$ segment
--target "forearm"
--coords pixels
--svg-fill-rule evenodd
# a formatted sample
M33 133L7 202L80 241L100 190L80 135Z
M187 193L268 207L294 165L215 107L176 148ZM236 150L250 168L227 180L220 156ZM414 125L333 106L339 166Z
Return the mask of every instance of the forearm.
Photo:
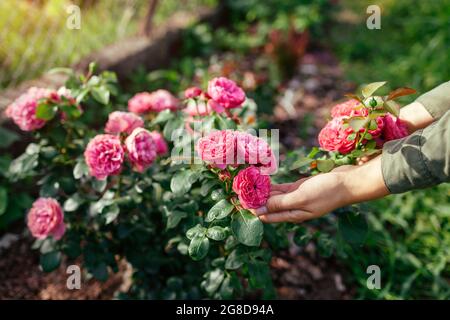
M377 199L389 194L389 191L385 184L382 172L381 163L381 156L379 156L365 164L348 171L337 172L342 186L342 195L340 200L340 206L343 206L366 201Z
M424 106L420 102L416 101L400 109L399 117L407 126L410 134L418 130L426 127L434 121L434 119Z

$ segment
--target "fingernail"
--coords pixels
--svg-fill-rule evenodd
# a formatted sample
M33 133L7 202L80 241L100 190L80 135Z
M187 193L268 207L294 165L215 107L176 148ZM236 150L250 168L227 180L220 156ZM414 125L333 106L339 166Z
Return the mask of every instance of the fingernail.
M257 216L265 214L268 212L267 207L263 206L264 207L261 207L255 210L256 215L259 215Z

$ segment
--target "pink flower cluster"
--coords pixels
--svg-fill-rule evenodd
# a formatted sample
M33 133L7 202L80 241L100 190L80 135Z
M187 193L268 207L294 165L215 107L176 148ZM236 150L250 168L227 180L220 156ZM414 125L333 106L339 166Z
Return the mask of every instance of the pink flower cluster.
M351 127L345 124L345 120L353 117L360 116L364 117L368 115L368 110L358 101L353 99L333 107L331 113L333 119L327 123L325 127L320 132L318 138L321 148L327 151L335 151L343 154L347 154L354 150L356 146L356 139L350 139L349 136L355 132ZM367 131L377 143L380 148L384 142L404 137L408 135L407 127L400 119L396 118L389 114L385 116L376 118L377 128ZM360 133L364 132L365 128L361 128Z
M247 209L255 209L265 205L270 195L271 183L270 179L268 175L261 174L260 168L253 166L249 166L239 172L236 176L233 181L232 189L238 196L240 202L243 207Z
M38 105L39 100L44 99L48 99L53 97L57 97L57 93L51 90L43 88L32 87L25 93L15 100L12 104L8 106L6 110L5 115L13 120L16 125L18 125L21 130L26 131L31 131L36 130L42 128L46 124L46 120L38 119L36 116L36 109Z
M145 171L154 161L158 155L165 155L168 151L168 146L162 135L156 131L151 132L143 128L144 124L143 120L138 116L132 113L116 111L110 114L104 130L109 134L100 134L93 138L88 144L84 154L86 163L92 176L102 180L111 175L115 175L120 174L126 154L135 171L141 172ZM123 144L119 135L121 132L128 135Z
M160 112L167 109L171 110L175 110L179 108L179 102L177 98L172 95L168 90L160 89L150 93L146 92L139 93L132 97L128 102L128 110L131 112L138 113L138 114L150 112Z
M222 130L220 131L214 131L198 140L196 147L197 152L202 160L209 163L214 166L221 169L225 169L227 165L237 166L241 164L249 164L261 166L261 170L266 174L273 174L277 169L277 162L274 154L270 147L266 141L250 134L231 130Z
M5 115L9 118L11 118L16 125L18 125L21 130L26 131L33 131L44 127L47 121L36 117L36 111L40 100L46 99L53 103L60 103L63 96L72 104L81 111L81 106L77 105L75 99L70 95L70 91L64 87L60 88L56 93L56 91L44 88L30 87L25 93L20 96L10 105L6 108ZM66 115L62 113L62 119L66 119Z
M34 202L31 209L29 210L27 218L27 224L29 229L33 236L39 239L43 239L49 236L53 236L57 240L61 239L65 232L64 214L59 203L55 199L49 198L40 198Z
M219 113L223 112L227 109L238 108L243 104L246 98L245 93L234 81L224 77L218 77L209 81L208 85L207 92L203 92L199 87L193 87L186 89L184 94L186 99L198 99L202 102L197 101L196 104L189 104L185 110L185 112L192 116L201 115L207 115L214 111Z

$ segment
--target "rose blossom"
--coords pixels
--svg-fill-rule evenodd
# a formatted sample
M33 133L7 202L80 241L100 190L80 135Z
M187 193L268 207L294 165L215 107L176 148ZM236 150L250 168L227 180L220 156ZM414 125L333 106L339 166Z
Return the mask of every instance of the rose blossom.
M183 111L189 115L192 116L205 116L210 114L212 110L208 103L207 103L203 101L190 101L187 105L187 106Z
M163 155L167 153L168 151L168 146L162 134L157 131L152 131L150 133L156 146L156 151L157 155Z
M110 175L117 175L121 170L124 157L124 150L121 145L119 137L108 134L102 134L94 137L88 144L84 153L86 164L88 165L91 175L95 177L99 180L103 180Z
M354 149L356 144L356 139L348 140L348 137L353 131L351 127L345 128L343 126L343 117L337 117L328 122L326 126L321 130L318 137L319 143L322 149L329 151L336 151L341 153L346 154L350 152Z
M61 239L65 232L64 215L60 205L55 199L49 198L38 198L33 204L31 209L29 210L27 218L27 224L29 229L33 236L39 239L43 239L51 235L57 240Z
M131 135L126 138L125 143L125 147L128 153L128 157L133 166L136 171L141 172L145 171L153 162L155 160L157 153L157 147L154 141L150 132L145 129L141 128L136 128Z
M263 166L262 170L264 174L270 174L274 173L277 169L277 164L275 156L267 142L263 139L255 136L248 133L242 132L238 132L236 138L237 154L238 164L245 163L254 165L259 164Z
M240 171L236 176L233 181L232 189L238 196L240 202L242 206L246 209L255 209L265 205L270 195L270 191L271 185L270 179L268 175L262 175L259 168L253 166L252 166Z
M184 91L184 95L186 99L195 98L201 95L202 94L202 90L199 88L194 86L189 88Z
M197 143L196 148L197 152L202 160L208 162L221 169L225 169L228 164L235 164L235 159L236 133L231 130L223 130L219 131L214 131L206 136L199 139Z
M393 116L389 114L387 114L384 118L384 125L383 136L385 141L388 141L402 138L408 135L408 130L406 124L400 119Z
M144 127L144 122L141 117L133 113L129 112L116 111L109 114L108 121L105 127L105 132L112 134L117 134L124 133L131 134L134 129L140 127Z
M179 103L178 99L173 96L169 91L163 89L159 89L151 93L149 98L151 111L154 111L159 112L167 109L171 110L175 110L179 107Z
M151 94L147 92L140 92L142 93L138 93L131 98L128 102L128 110L131 112L140 114L141 113L145 113L150 111L151 107Z
M244 91L233 81L224 77L219 77L211 80L208 84L208 94L214 102L227 109L239 107L245 100L246 98Z
M368 112L369 111L365 108L358 109L354 109L362 104L356 99L352 99L345 102L338 104L333 107L331 111L331 115L333 118L347 116L345 117L360 116L367 116Z
M5 112L5 115L10 118L18 125L21 130L26 131L31 131L36 130L42 128L46 124L46 120L38 119L36 116L36 110L39 100L52 97L57 96L56 92L51 90L42 88L33 87L28 89L28 91L15 100L12 104L8 106Z

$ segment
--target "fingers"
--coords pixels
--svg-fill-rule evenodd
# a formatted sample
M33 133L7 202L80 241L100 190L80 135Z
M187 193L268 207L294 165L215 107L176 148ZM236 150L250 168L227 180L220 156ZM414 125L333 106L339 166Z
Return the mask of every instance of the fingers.
M314 218L314 214L305 211L299 210L290 210L292 211L288 211L273 213L271 213L259 216L260 220L264 222L265 223L279 223L283 222L300 223Z
M282 184L272 184L271 187L271 191L276 191L284 193L289 191L293 183L284 183Z

